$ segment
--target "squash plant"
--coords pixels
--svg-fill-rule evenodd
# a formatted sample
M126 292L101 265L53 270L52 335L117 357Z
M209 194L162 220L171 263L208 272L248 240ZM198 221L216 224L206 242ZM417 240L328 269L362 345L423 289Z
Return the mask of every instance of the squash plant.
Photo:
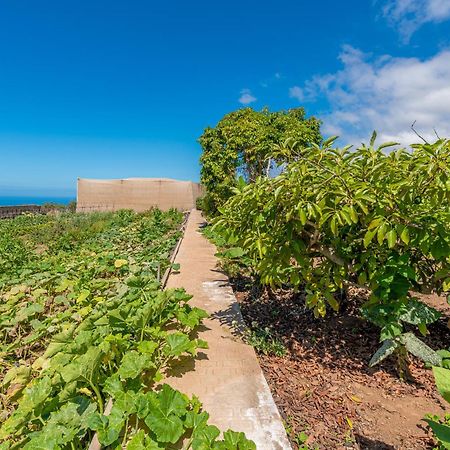
M415 298L414 292L441 294L450 291L450 141L441 139L434 143L413 145L411 150L399 149L389 152L384 150L396 144L392 142L375 147L376 132L369 143L351 152L350 147L333 148L334 138L305 149L289 139L283 144L297 158L276 178L261 177L251 184L240 182L234 190L235 195L221 208L221 214L214 226L235 246L242 247L263 283L272 286L287 284L306 292L306 304L317 317L325 316L328 307L336 310L349 287L358 286L368 290L368 300L363 307L363 316L381 328L382 346L370 363L375 364L391 353L398 355L400 376L408 376L406 358L408 351L434 365L440 365L440 356L430 349L412 333L405 333L405 324L416 326L419 334L428 334L427 326L439 318L439 313Z
M58 216L26 216L0 222L0 413L0 450L74 450L87 448L95 433L103 448L132 450L172 448L232 450L253 450L256 446L242 434L227 430L220 439L220 431L208 422L209 417L196 398L189 398L161 382L176 360L194 355L207 344L196 337L196 329L206 315L205 311L188 305L190 297L182 290L161 290L160 275L170 265L169 256L180 235L181 213L174 211L162 212L157 209L141 214L126 210L113 213L65 214Z

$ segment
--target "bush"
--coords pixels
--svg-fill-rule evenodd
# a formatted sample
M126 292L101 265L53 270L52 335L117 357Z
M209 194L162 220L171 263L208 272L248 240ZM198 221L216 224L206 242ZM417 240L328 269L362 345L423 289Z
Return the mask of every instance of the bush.
M439 313L413 297L411 291L441 293L450 291L450 140L439 140L433 144L416 144L411 151L401 149L386 154L383 150L394 144L390 143L375 147L375 133L370 144L351 152L348 148L332 148L333 138L320 147L315 145L306 149L291 140L286 141L287 152L297 154L297 161L288 165L284 173L275 178L260 177L253 183L245 184L235 189L236 193L220 210L222 214L215 225L234 245L243 249L264 284L273 286L289 284L296 289L306 290L306 304L318 317L326 314L327 308L339 309L339 293L355 285L369 289L371 295L363 308L365 317L381 328L382 351L372 363L378 362L394 351L404 361L405 349L435 365L439 364L440 358L413 335L404 333L404 323L416 326L421 334L428 334L427 325L439 318Z
M206 193L204 196L197 198L196 203L196 208L201 211L207 216L211 216L215 214L217 212L215 208L213 200L210 194Z
M77 204L76 200L74 200L70 202L69 203L67 206L68 211L74 213L76 212Z

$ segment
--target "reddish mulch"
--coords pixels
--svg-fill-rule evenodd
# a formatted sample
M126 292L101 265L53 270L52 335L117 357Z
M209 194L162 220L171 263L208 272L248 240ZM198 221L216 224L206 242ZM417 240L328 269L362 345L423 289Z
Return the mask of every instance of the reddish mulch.
M310 449L433 449L433 441L422 419L426 413L443 414L445 405L436 391L431 371L427 369L418 361L412 361L410 366L415 382L409 383L399 381L392 359L375 368L368 368L368 361L379 346L379 329L360 318L358 313L362 295L356 294L339 313L331 313L324 319L316 319L304 306L303 296L289 291L280 291L270 294L257 288L244 278L239 278L232 281L245 321L250 328L269 328L274 336L282 340L288 350L286 356L281 357L259 354L260 362L286 426L293 448L300 448L294 440L301 431L309 436L307 443ZM447 323L448 317L444 317L430 328L430 335L423 340L435 350L447 347L450 343Z

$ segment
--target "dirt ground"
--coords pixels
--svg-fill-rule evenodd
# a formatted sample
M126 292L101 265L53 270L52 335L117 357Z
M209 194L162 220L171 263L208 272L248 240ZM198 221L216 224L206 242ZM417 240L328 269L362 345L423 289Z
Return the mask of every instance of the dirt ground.
M433 448L433 441L422 419L427 413L444 414L445 403L436 392L431 371L427 369L417 360L412 360L410 367L415 382L408 383L399 381L392 359L375 368L368 368L369 360L378 347L379 329L358 317L358 298L338 313L331 313L324 319L315 319L310 311L305 309L302 295L282 290L272 294L258 290L243 278L233 280L234 289L247 324L251 329L267 328L272 336L281 340L287 349L286 356L274 356L259 354L260 362L294 448L323 449L400 449L409 450ZM450 333L447 324L450 313L444 299L434 297L424 299L443 311L443 317L430 327L430 335L423 340L434 349L447 348L450 343ZM301 447L300 441L302 432L306 433L308 447Z

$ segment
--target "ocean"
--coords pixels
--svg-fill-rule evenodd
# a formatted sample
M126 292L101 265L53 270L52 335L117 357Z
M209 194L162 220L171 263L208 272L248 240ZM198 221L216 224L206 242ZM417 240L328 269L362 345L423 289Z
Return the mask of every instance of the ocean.
M77 198L73 197L50 197L20 196L0 196L0 206L5 206L28 205L41 205L47 203L53 203L62 204L66 205Z

